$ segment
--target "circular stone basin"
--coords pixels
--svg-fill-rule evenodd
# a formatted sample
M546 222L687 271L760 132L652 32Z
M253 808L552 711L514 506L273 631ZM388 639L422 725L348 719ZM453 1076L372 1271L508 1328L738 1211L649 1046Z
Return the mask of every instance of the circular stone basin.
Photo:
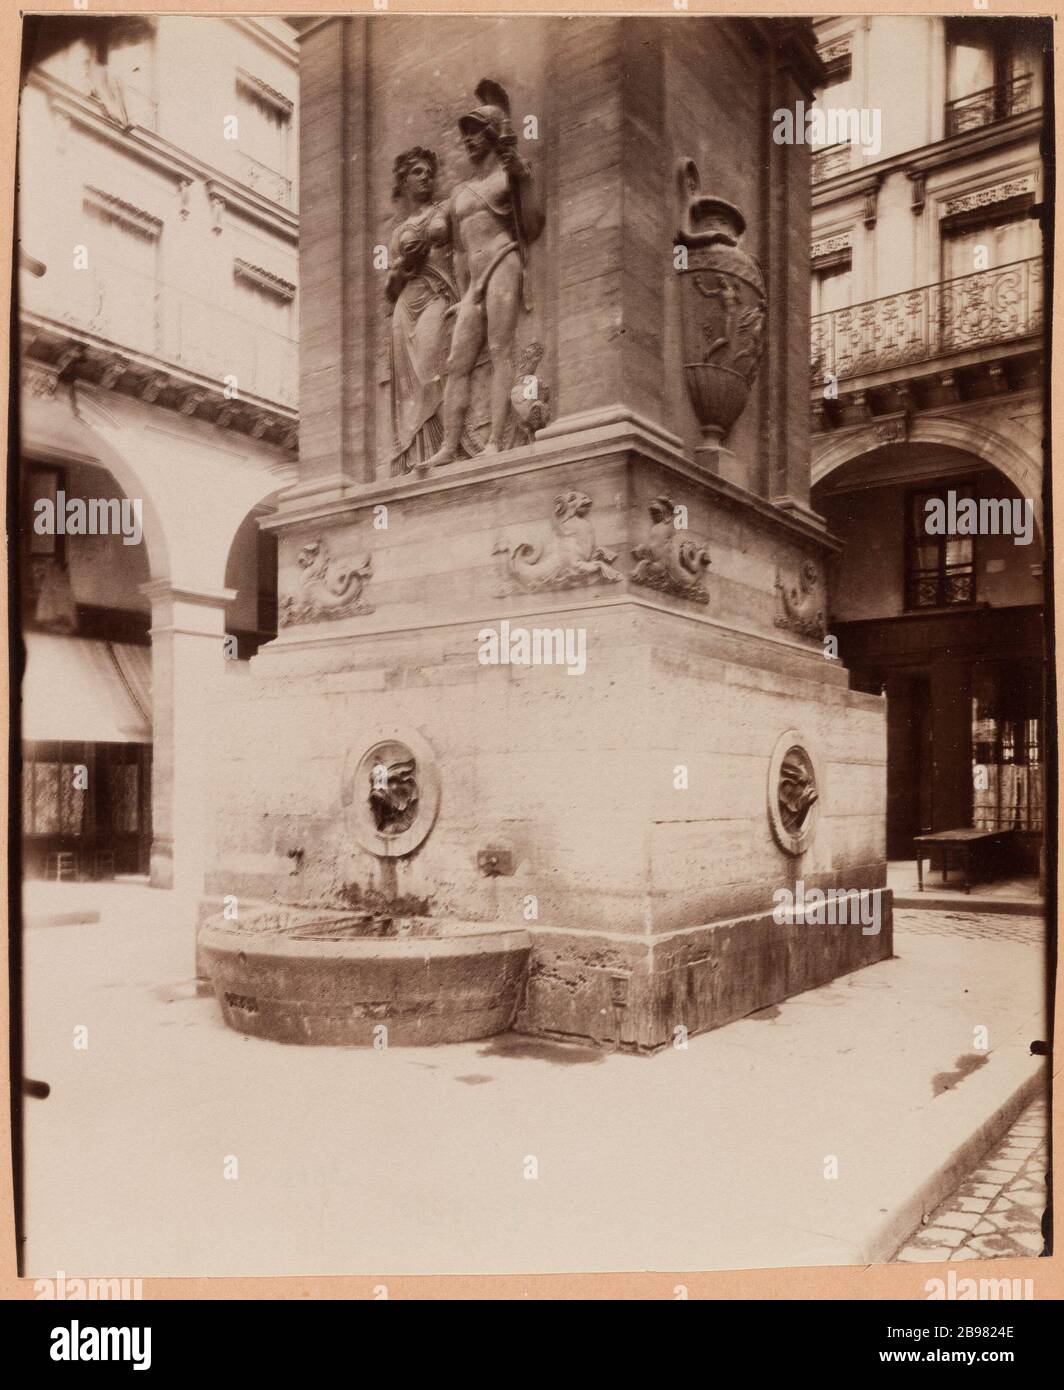
M287 907L262 909L234 921L212 916L199 930L199 946L226 1022L237 1031L281 1042L326 1045L424 1045L481 1038L509 1029L514 1018L531 948L528 932L463 921L380 917L368 913Z

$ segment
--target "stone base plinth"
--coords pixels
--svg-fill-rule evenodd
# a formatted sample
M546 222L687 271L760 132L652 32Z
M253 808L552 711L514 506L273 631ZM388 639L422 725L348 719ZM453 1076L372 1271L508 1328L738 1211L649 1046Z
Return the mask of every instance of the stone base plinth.
M687 1037L721 1026L893 954L891 891L880 887L865 894L865 919L878 925L805 922L778 924L770 913L724 921L648 939L574 931L535 931L526 987L514 1027L518 1030L645 1051L669 1045L681 1046Z

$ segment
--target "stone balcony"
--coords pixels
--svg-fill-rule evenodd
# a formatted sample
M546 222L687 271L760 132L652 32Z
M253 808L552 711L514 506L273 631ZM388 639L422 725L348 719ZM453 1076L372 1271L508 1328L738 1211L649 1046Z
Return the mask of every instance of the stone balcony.
M814 317L811 321L810 358L812 426L815 432L1016 389L1038 378L1044 325L1042 259L1037 257L950 280L906 290Z

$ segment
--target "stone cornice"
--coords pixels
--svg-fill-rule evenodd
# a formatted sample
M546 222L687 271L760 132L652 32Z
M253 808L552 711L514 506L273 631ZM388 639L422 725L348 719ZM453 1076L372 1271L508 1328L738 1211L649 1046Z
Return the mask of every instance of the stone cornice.
M818 52L815 32L811 20L804 18L789 18L781 16L769 18L749 18L741 21L756 37L759 43L767 47L775 53L782 67L792 72L807 98L811 98L816 88L823 84L827 72Z
M883 160L841 173L813 185L812 202L816 208L864 193L870 178L886 178L889 174L900 171L912 174L926 174L932 170L965 161L997 148L1001 148L1039 136L1043 122L1043 110L1037 109L913 150L903 152Z
M242 87L287 118L291 116L294 110L294 102L289 98L246 69L238 68L236 72L236 82L238 87Z
M90 185L86 185L84 191L86 203L105 215L144 237L154 240L160 236L163 225L162 219L113 194Z
M290 302L295 298L296 286L282 277L260 266L255 265L238 257L234 261L234 275L285 302Z
M325 26L347 17L341 14L326 14L322 15L301 16L293 18L289 21L296 31L296 41L299 45L312 33ZM366 16L354 16L353 17L363 18Z
M280 498L277 514L262 523L264 529L285 530L295 525L349 515L356 511L427 494L442 494L459 489L496 484L542 470L608 463L628 454L647 459L708 490L717 503L752 513L773 530L833 552L840 548L824 527L786 500L772 502L698 466L658 435L631 421L618 421L601 429L576 431L492 456L489 461L467 460L435 471L425 478L414 474L340 486L325 494L297 485Z
M211 421L214 425L269 442L283 449L295 450L298 443L298 413L293 409L251 394L228 400L222 382L156 358L133 351L73 326L24 311L21 317L21 368L26 388L37 394L47 394L47 374L69 371L80 380L94 383L103 389L137 397L147 403Z
M242 31L276 56L281 58L296 70L298 66L297 36L292 21L287 21L294 30L288 39L283 39L261 24L260 20L250 15L231 15L220 16L229 24Z
M294 243L298 243L298 216L290 213L292 220L291 226L279 227L272 211L276 204L267 204L264 208L262 200L241 186L212 175L203 181L209 198L222 204L226 210L234 211L245 219L254 222L278 233L286 240Z

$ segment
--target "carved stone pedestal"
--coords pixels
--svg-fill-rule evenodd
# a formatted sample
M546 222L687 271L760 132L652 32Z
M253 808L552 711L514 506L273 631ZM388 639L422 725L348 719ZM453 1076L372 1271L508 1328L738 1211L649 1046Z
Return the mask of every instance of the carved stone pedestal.
M819 592L832 543L820 529L709 475L636 423L617 422L419 479L362 486L344 498L288 512L280 529L282 590L301 593L307 620L291 624L254 659L246 692L226 710L218 768L231 793L218 820L220 855L207 883L211 895L307 903L387 904L394 910L528 929L534 944L517 1024L523 1030L651 1047L717 1025L891 953L889 904L877 936L855 926L776 925L771 916L777 888L880 890L884 882L881 803L885 750L882 700L849 690L845 671L823 655L823 608L806 610L790 593ZM367 569L361 610L334 617L327 571L317 614L304 580L306 553L329 555L338 575ZM773 822L782 813L816 822L782 846ZM774 753L788 731L801 751L797 772ZM402 841L393 855L373 842L393 828Z

